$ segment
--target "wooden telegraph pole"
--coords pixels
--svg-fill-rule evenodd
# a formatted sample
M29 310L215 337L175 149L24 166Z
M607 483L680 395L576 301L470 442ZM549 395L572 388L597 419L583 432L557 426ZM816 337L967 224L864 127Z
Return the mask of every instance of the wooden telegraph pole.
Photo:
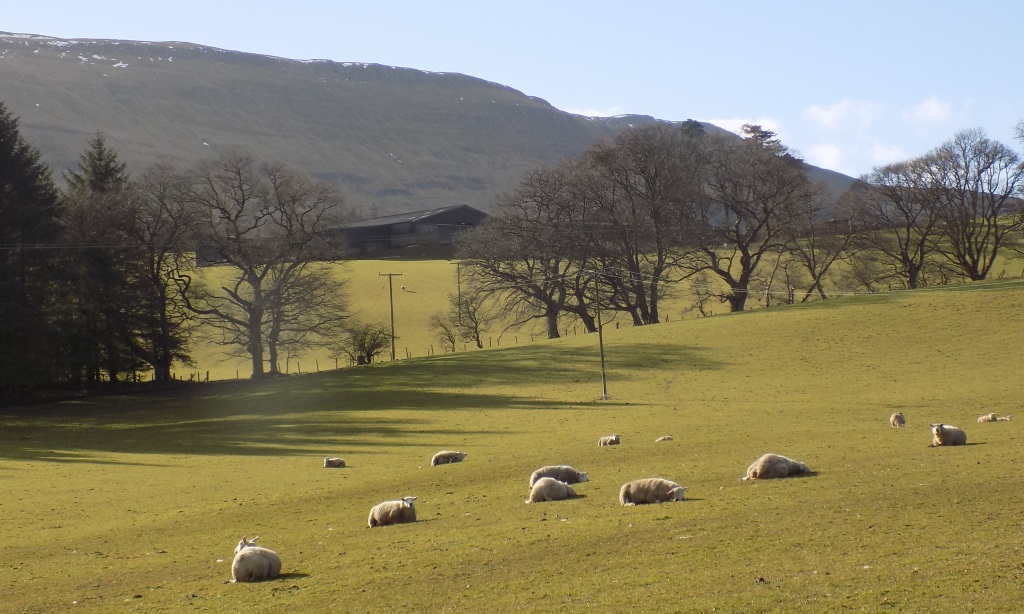
M396 361L395 344L394 308L393 305L393 289L392 278L395 276L401 276L401 273L396 274L392 273L379 273L379 276L387 276L389 280L389 292L390 314L391 338L391 361Z

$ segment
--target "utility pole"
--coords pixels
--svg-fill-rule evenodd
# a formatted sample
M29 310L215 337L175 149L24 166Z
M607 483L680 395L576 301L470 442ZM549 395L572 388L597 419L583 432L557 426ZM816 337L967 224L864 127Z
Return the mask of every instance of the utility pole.
M392 273L379 273L379 276L387 276L389 280L389 292L390 314L391 336L391 361L395 361L396 357L395 348L395 334L394 317L393 294L393 289L392 278L395 276L401 276L401 273L396 274Z
M601 308L600 287L598 281L599 271L590 271L595 284L595 297L597 321L597 327L599 339L599 346L601 366L602 392L602 400L608 400L607 381L605 363L605 356L603 342L603 328L601 312Z
M456 261L454 262L457 266L457 296L458 324L461 328L462 324L462 313L461 290L461 261Z

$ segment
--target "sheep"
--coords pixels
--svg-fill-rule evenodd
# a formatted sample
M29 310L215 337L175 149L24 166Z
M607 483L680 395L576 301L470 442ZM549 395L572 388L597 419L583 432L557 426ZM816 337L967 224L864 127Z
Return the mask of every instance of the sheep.
M672 441L675 439L670 435L665 435L667 436L663 436L656 439L655 442L659 442Z
M983 415L978 418L978 423L982 423L1004 421L1010 421L1013 415L1009 415L1001 417L994 413L988 413L990 414Z
M747 468L746 475L741 480L767 479L782 478L793 476L811 474L810 468L804 463L779 455L768 453L761 456Z
M889 421L891 426L895 428L905 427L905 418L902 412L896 412L891 415Z
M234 559L232 565L232 582L254 582L276 578L281 572L281 561L279 555L272 550L255 545L258 536L249 541L244 537L236 546Z
M344 468L346 465L344 460L340 458L336 458L324 457L324 468Z
M932 430L933 438L930 447L960 445L965 445L967 442L967 433L961 429L954 426L939 423L930 425Z
M528 498L525 503L563 500L577 496L572 487L560 481L550 477L542 477L535 482L532 487Z
M621 442L619 434L611 434L613 435L600 437L598 441L598 446L606 446L619 445Z
M398 500L382 502L372 508L369 514L368 521L368 527L384 526L392 524L407 523L411 523L416 521L416 511L414 505L416 497L408 496Z
M431 465L434 466L445 464L456 463L460 462L465 458L466 454L465 452L453 451L441 451L432 456Z
M685 500L685 488L671 481L660 478L646 478L624 483L619 492L619 501L624 506Z
M567 465L542 466L530 475L530 485L532 488L538 480L546 477L553 478L566 484L572 484L590 481L586 472L580 472L571 466Z

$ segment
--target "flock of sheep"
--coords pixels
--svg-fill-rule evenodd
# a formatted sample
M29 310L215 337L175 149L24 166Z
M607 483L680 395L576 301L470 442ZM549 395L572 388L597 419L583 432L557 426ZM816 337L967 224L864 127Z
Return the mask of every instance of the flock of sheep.
M548 465L535 470L529 478L530 490L526 503L564 500L577 496L571 485L590 481L588 475L569 465ZM280 574L281 560L275 551L254 545L258 537L249 540L243 537L236 547L232 568L232 582L253 582L275 578ZM686 488L666 479L656 477L633 480L622 485L619 492L620 505L628 506L685 500ZM758 458L748 467L742 480L773 479L812 474L807 464L777 454L767 453ZM369 511L368 528L416 522L415 497L408 496L400 499L379 503ZM930 424L933 446L965 445L967 441L966 431L943 423ZM462 462L466 456L466 452L445 450L437 453L431 459L432 466ZM978 423L1009 421L1012 417L992 413L979 416ZM599 437L598 446L620 445L621 437L617 434ZM907 423L901 411L890 415L889 423L892 427L901 428ZM324 468L344 468L346 462L340 458L324 457ZM673 441L672 437L667 435L654 440L658 442Z

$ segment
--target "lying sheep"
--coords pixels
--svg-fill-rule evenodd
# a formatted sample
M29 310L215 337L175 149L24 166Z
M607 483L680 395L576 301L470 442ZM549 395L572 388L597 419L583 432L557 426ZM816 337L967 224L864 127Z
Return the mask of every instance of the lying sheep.
M625 483L620 489L619 500L623 506L627 506L685 500L685 488L671 481L660 478L646 478Z
M668 435L664 436L663 436L656 439L655 442L659 442L672 441L675 439L672 436Z
M382 502L371 509L368 519L368 527L384 526L393 524L406 523L411 523L416 521L416 514L414 502L417 497L408 496L398 500Z
M269 549L255 545L258 536L249 541L244 537L236 546L234 559L232 565L232 582L254 582L276 578L281 572L281 561L277 553Z
M567 465L556 465L554 466L545 466L538 469L533 472L530 477L530 485L532 488L538 480L546 477L555 479L566 484L572 484L590 481L586 472L580 472L571 466Z
M763 455L748 467L746 474L741 480L785 478L786 477L811 474L811 470L806 464L780 455L768 453Z
M990 413L985 415L980 416L977 421L980 423L994 422L1003 421L1009 421L1013 416L1009 415L1001 417L994 413Z
M896 412L891 415L889 421L891 426L896 428L905 427L905 418L902 412Z
M324 468L344 468L346 465L344 460L340 458L336 458L324 457Z
M598 446L605 446L620 445L620 436L617 434L613 434L609 436L600 437L598 441Z
M560 481L550 477L542 477L535 482L532 487L528 498L525 503L563 500L577 496L572 487Z
M937 424L931 424L933 439L930 447L942 446L963 445L967 443L967 433L961 429L954 426L939 423Z
M460 462L465 458L466 454L465 452L453 451L441 451L432 456L431 465L434 466L445 464L456 463Z

